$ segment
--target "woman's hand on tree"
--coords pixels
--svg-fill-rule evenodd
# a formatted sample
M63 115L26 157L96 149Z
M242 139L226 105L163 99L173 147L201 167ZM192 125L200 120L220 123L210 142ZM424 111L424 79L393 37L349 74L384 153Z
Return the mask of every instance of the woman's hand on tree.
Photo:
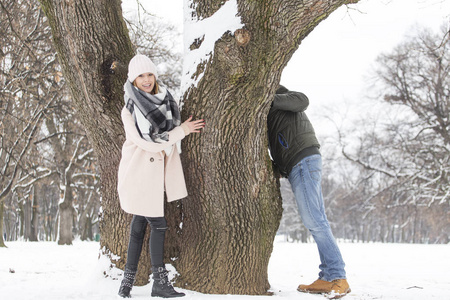
M191 116L181 125L184 125L185 128L188 128L189 133L196 133L200 132L203 127L204 129L205 123L204 119L201 119L192 121L193 117Z

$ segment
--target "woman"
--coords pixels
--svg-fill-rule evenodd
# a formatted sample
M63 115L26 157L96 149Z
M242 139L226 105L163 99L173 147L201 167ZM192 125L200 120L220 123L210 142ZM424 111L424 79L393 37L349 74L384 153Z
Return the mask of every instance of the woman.
M192 117L181 124L179 108L168 90L158 84L158 76L156 66L147 56L138 54L131 59L128 68L128 79L124 86L125 96L125 105L121 114L126 136L126 140L123 146L118 175L118 189L121 207L125 211L133 215L124 276L119 291L119 296L126 298L131 297L130 292L134 282L147 224L151 226L150 243L150 252L154 282L151 295L167 298L184 296L186 294L176 292L167 277L167 272L163 260L165 232L168 227L164 215L164 192L169 202L186 197L187 193L180 157L180 141L189 134L199 132L205 125L204 120L192 121Z

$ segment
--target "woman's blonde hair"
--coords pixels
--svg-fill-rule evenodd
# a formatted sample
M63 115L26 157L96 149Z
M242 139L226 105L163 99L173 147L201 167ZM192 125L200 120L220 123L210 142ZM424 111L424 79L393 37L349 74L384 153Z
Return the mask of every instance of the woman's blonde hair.
M155 79L154 89L153 87L152 94L158 94L159 92L159 85L157 81Z

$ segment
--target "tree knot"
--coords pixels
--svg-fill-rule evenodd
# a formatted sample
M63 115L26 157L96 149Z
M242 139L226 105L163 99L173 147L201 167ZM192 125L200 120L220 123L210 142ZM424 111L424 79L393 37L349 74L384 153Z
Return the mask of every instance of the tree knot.
M244 47L249 43L251 36L249 31L245 29L239 29L235 31L235 38L238 45Z

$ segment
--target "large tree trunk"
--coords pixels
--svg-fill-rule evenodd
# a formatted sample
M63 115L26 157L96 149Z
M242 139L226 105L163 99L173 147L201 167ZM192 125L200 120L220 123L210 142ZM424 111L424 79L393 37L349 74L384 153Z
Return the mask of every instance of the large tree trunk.
M0 248L5 247L6 247L5 243L4 242L3 228L4 218L4 203L3 199L0 199Z
M38 207L39 209L38 193L36 192L37 186L33 186L31 191L32 199L31 221L30 235L29 238L30 241L38 241L38 232L39 218Z
M206 293L265 294L269 288L267 269L273 242L281 216L281 200L278 181L274 177L267 149L266 118L274 92L278 86L282 71L303 38L322 20L338 7L351 1L252 1L238 0L238 15L245 26L237 31L225 33L215 44L213 55L203 65L203 76L198 85L187 90L185 95L184 117L192 114L206 119L206 126L202 134L189 136L184 153L184 167L188 181L189 197L183 204L184 213L183 228L183 246L176 267L181 275L177 282L183 287ZM192 6L197 9L192 15L201 20L214 14L224 2L208 0L194 0ZM201 35L195 44L184 46L195 50L201 43Z
M281 215L281 201L278 182L272 174L271 163L267 154L266 117L273 94L278 85L282 71L303 38L321 21L340 5L358 0L300 1L296 0L258 1L238 0L239 14L245 27L235 32L227 32L216 42L213 57L197 68L204 71L200 82L185 93L186 104L183 111L184 118L190 114L206 118L207 126L202 134L189 136L184 143L183 161L190 195L183 203L181 216L179 206L168 206L176 220L170 219L171 228L170 235L182 237L168 247L169 252L181 250L176 266L180 274L177 282L186 288L209 293L265 294L269 288L267 269L273 241ZM123 268L128 238L128 217L120 210L116 190L116 177L121 145L124 138L119 116L122 105L122 86L125 79L125 67L133 52L121 14L120 1L92 0L65 1L57 0L40 0L49 19L55 43L66 78L71 88L77 110L98 158L102 181L102 199L101 246L107 254L114 254L122 257L114 263ZM211 16L225 1L196 0L191 3L200 19ZM179 223L183 222L181 236ZM144 257L144 267L149 265Z
M31 197L29 194L24 196L23 200L24 206L23 204L24 214L24 236L23 234L24 240L29 241L30 234L31 228L31 201Z
M72 232L73 222L72 223L73 217L73 213L74 213L72 205L69 202L65 201L60 204L59 205L59 233L58 244L61 245L72 245L73 236Z
M111 256L116 255L121 258L111 260L120 268L124 267L127 247L129 227L129 219L120 207L116 190L117 182L117 170L120 157L120 152L124 137L123 127L120 118L120 111L123 106L123 84L126 78L126 69L128 61L133 55L133 49L128 36L128 32L122 16L121 1L117 0L88 0L78 1L40 0L42 7L48 18L52 31L53 38L65 79L70 87L76 110L98 159L102 182L101 246L105 254Z

